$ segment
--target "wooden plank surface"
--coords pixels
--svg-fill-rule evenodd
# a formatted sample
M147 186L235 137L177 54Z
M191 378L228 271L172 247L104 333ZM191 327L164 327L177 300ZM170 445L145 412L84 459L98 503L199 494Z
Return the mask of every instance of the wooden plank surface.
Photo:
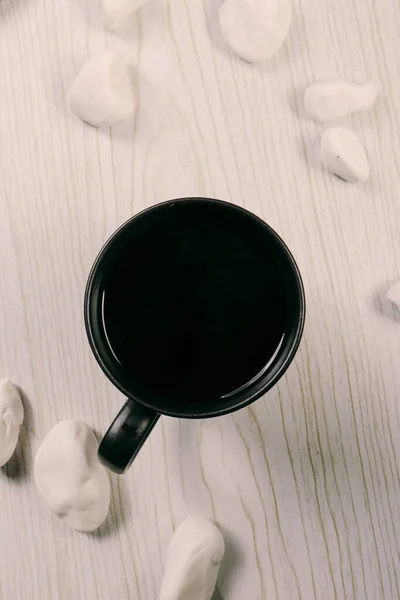
M385 300L388 287L400 277L400 179L399 175L400 71L400 6L398 0L297 0L289 38L274 59L262 66L247 65L229 53L220 36L216 16L221 0L151 0L121 33L104 33L96 0L0 0L0 376L9 376L24 392L26 419L16 456L0 473L0 600L157 599L168 542L179 521L195 511L218 522L228 545L219 580L216 600L398 600L400 596L400 314ZM100 246L120 223L141 209L162 200L198 194L232 201L262 216L284 237L299 263L307 291L308 317L303 344L294 364L279 385L249 409L215 420L191 422L162 418L127 476L112 479L112 510L106 525L95 535L77 534L53 517L38 496L32 479L32 460L40 441L58 420L77 416L102 433L124 400L97 368L86 341L81 308L86 277ZM324 127L306 119L301 109L304 87L314 79L339 78L351 81L375 80L383 91L373 111L342 120L365 140L371 164L371 181L363 186L351 186L322 171L318 158L318 142ZM108 131L97 131L76 119L67 108L66 93L78 70L91 55L106 48L120 49L134 65L136 116Z

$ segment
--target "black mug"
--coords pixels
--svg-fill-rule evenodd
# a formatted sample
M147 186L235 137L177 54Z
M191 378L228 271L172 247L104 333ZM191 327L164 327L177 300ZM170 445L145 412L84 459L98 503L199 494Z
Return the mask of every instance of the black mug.
M161 414L182 418L203 418L219 416L238 410L258 399L278 381L290 364L300 343L305 321L305 295L300 273L292 255L280 237L263 221L251 213L230 203L205 198L186 198L158 204L133 217L118 229L104 246L94 264L87 283L84 306L86 331L93 352L104 373L128 399L102 440L98 451L100 461L114 472L123 473L131 464Z

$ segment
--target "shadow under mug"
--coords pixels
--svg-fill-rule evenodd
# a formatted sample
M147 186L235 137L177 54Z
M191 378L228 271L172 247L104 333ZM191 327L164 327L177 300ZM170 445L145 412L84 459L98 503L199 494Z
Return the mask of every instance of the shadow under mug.
M201 198L186 198L158 204L131 218L114 233L100 252L94 264L88 279L84 303L85 324L90 345L97 361L108 378L128 399L108 430L100 444L98 453L100 461L111 470L121 474L130 466L161 414L182 418L205 418L219 416L238 410L255 401L276 384L290 364L298 348L303 332L305 317L305 298L303 285L298 268L292 255L283 241L266 223L251 213L235 205L218 200ZM283 286L288 310L284 325L285 331L282 341L271 359L246 382L227 394L216 393L211 389L201 400L183 402L166 393L156 392L137 377L133 369L119 360L110 343L110 327L104 306L105 291L132 243L139 238L159 240L161 236L173 231L178 220L181 228L190 227L203 221L210 227L210 237L214 234L224 252L224 237L226 228L232 227L241 238L241 243L250 245L256 243L263 253L266 274L271 268ZM211 264L215 265L207 240L207 235L203 236L204 250ZM225 293L223 274L218 289L219 298ZM247 272L243 285L249 290L249 276ZM146 256L139 253L138 260L146 262ZM237 349L248 353L248 347ZM151 339L154 346L158 343L157 339ZM257 336L264 335L261 328ZM212 303L214 298L206 298ZM158 375L155 369L154 378ZM232 267L235 272L235 262Z

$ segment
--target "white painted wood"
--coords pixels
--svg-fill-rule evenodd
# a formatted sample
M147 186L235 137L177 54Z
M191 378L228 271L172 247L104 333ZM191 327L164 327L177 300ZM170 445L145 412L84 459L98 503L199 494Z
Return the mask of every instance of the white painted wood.
M400 6L397 0L296 0L294 20L287 41L274 59L261 67L248 65L228 53L218 32L216 14L221 0L151 0L121 33L104 33L95 0L0 0L0 376L9 376L24 392L27 417L16 456L0 473L0 600L62 600L157 599L167 544L175 526L192 511L216 520L225 534L228 552L219 577L217 600L397 600L400 596L400 368L400 313L385 300L388 287L400 277L400 172L398 159L400 111ZM85 338L82 309L85 280L96 253L112 231L129 216L158 201L187 195L206 195L234 201L264 217L285 238L299 262L307 290L308 318L304 341L295 362L279 386L249 409L218 420L191 422L162 418L128 475L112 479L112 511L106 526L96 535L76 534L50 514L33 488L32 461L39 443L56 421L73 415L103 432L123 401L96 366ZM322 171L315 153L323 126L305 119L301 105L305 85L320 78L378 82L383 93L372 111L342 120L365 140L372 168L371 181L364 186L351 186ZM132 122L118 124L110 133L95 130L75 119L66 106L66 91L87 57L105 48L119 48L140 70L135 76L136 115Z

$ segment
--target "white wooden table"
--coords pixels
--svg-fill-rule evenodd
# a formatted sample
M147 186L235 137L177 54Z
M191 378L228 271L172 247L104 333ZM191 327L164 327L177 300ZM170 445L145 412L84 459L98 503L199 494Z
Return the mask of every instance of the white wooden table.
M215 598L226 600L398 600L400 596L400 316L385 299L388 287L400 277L400 3L396 0L297 0L289 38L275 58L263 66L251 66L229 54L220 36L216 16L221 0L150 0L129 27L117 34L104 33L95 0L0 0L0 376L9 376L24 392L26 419L16 456L0 473L0 600L156 600L167 546L175 527L190 513L200 513L218 522L228 544ZM200 195L230 200L259 214L284 237L297 259L304 278L309 306L304 341L292 367L277 387L249 409L217 420L189 422L162 418L128 475L112 478L112 507L108 522L94 535L78 534L53 517L36 493L32 477L33 458L40 441L58 420L77 416L102 433L124 400L99 370L87 344L82 313L85 280L99 248L116 227L137 211L165 199ZM323 127L304 118L301 93L313 79L339 78L351 81L375 80L383 91L373 111L343 120L365 139L372 167L371 182L362 186L349 185L322 171L316 150ZM68 111L65 94L78 70L90 55L107 48L120 49L135 65L136 118L103 132L84 125Z

